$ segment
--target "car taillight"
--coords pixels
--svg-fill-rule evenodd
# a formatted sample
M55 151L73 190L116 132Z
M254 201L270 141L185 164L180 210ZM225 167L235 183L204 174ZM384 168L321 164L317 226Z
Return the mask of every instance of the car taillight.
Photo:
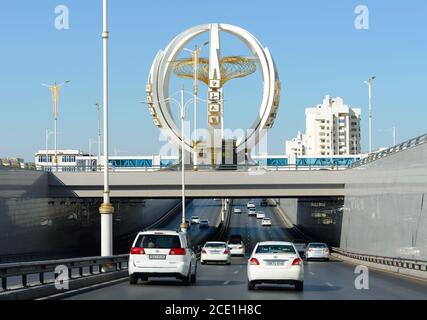
M302 260L300 258L296 258L292 263L293 267L295 265L301 265L302 264Z
M135 254L141 254L141 255L145 254L145 250L143 248L133 247L132 247L130 251L130 254L134 255Z
M329 253L329 249L327 247L325 250L324 248L324 253Z
M237 249L243 249L243 246L241 245L237 247L239 248Z
M252 258L249 260L249 264L252 265L260 265L260 264L258 260L259 259L253 258Z
M185 248L172 248L169 253L169 255L185 255L186 253L186 252Z
M201 253L206 254L208 252L204 249L202 249Z
M231 252L227 249L225 249L223 254L228 254Z
M313 249L308 249L309 252L313 252Z

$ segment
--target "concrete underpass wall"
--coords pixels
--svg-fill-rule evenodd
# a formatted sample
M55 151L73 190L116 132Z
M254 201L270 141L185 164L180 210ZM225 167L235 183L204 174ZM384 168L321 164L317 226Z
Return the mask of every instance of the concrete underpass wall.
M101 197L95 198L58 198L50 196L48 188L48 173L38 171L0 168L0 263L18 260L27 260L43 258L57 258L80 255L98 255L100 246L100 215L98 209L101 202ZM111 199L115 210L113 221L115 241L115 251L121 248L116 245L119 240L137 232L145 226L150 225L179 203L180 199Z
M344 209L341 239L341 248L358 252L384 256L413 258L427 260L427 206L426 202L427 184L427 143L371 163L348 171L350 182L346 184Z
M341 237L342 213L343 197L312 198L304 197L302 198L283 198L279 200L279 204L287 216L297 228L317 241L322 241L327 243L331 246L339 246Z

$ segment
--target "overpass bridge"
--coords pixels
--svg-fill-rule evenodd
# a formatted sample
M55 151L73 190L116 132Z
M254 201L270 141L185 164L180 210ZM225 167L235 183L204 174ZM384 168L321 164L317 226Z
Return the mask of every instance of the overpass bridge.
M289 197L312 196L340 196L344 194L345 183L348 176L345 171L337 170L269 171L263 169L255 171L186 171L186 196L193 198L262 197ZM148 198L172 198L181 196L181 171L136 171L115 172L110 175L110 187L111 197L135 198L139 197ZM48 178L49 194L53 197L98 197L102 194L103 184L102 172L58 172L50 173Z

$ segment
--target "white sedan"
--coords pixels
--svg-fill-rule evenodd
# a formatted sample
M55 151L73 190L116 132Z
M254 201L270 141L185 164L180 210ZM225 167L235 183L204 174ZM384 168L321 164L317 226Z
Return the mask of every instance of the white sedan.
M256 216L257 219L264 219L265 217L265 213L262 211L257 211Z
M201 251L201 264L204 264L208 262L223 262L227 264L231 264L231 253L226 243L224 242L206 242Z
M234 211L232 211L236 214L241 214L242 212L243 211L239 208L234 208Z
M287 284L291 284L295 286L295 290L299 291L303 291L304 271L303 262L293 244L289 242L273 241L269 241L267 242L260 242L256 245L248 262L247 274L248 278L248 290L254 290L257 284L266 283Z
M263 218L261 225L264 226L272 226L272 223L270 218L264 217L266 218Z

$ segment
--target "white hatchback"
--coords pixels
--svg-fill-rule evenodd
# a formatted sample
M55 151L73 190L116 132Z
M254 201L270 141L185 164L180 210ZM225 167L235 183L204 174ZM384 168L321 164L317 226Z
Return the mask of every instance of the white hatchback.
M230 250L225 242L206 242L201 251L201 264L204 264L208 262L222 262L227 264L231 264L231 254Z
M247 274L248 278L248 290L254 290L256 284L266 283L287 284L293 284L298 292L303 290L304 272L303 262L293 244L289 242L273 241L269 241L267 242L260 242L256 245L248 262Z
M197 262L195 253L189 246L189 240L185 233L173 231L146 231L139 233L134 241L130 251L128 269L130 284L136 284L139 278L145 281L150 277L171 277L182 280L186 286L196 282Z

